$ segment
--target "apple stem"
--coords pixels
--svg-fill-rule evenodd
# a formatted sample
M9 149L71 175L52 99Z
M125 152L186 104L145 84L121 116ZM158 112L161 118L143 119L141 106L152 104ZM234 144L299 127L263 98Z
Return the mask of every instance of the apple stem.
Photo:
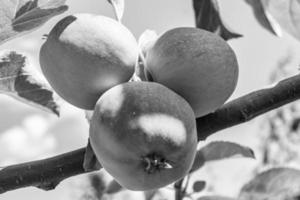
M140 48L139 49L139 58L141 61L144 67L148 67L146 65L146 60L145 56Z
M136 63L134 76L135 76L139 77L139 81L147 81L147 78L146 78L144 70L146 66L146 61L145 57L142 52L140 48L139 50L139 53Z

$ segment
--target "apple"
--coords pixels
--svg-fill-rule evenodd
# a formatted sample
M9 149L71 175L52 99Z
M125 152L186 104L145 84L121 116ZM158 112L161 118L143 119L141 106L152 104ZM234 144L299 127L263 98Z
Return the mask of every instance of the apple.
M92 148L98 160L107 172L111 174L115 179L119 183L124 187L131 190L150 190L162 187L184 177L189 171L193 163L195 157L197 142L197 138L195 116L193 111L189 104L179 95L162 85L157 83L149 82L129 82L115 86L104 93L97 101L90 125L90 140Z
M100 96L108 89L118 84L128 81L134 73L134 69L139 50L137 42L133 35L125 26L113 19L103 16L88 14L78 14L65 17L56 24L48 36L46 41L42 46L40 52L40 64L43 73L53 88L63 99L76 106L83 109L92 110Z
M214 111L222 105L230 96L233 92L236 86L238 77L238 65L236 56L231 47L221 38L215 34L201 29L189 27L182 27L169 30L158 38L152 48L147 52L146 63L146 75L149 80L163 84L185 98L191 105L195 113L196 118L202 116Z

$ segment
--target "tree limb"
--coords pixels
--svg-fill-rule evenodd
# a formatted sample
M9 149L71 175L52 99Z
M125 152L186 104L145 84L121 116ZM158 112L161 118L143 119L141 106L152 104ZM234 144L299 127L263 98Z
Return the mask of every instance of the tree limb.
M234 100L224 105L213 113L207 115L197 119L198 140L203 140L207 137L216 132L224 129L230 127L249 121L254 118L267 112L294 101L300 98L300 75L296 75L278 82L275 86L253 92L241 97Z
M286 104L294 101L300 98L300 75L296 75L280 82L273 87L256 91L229 102L213 113L197 119L198 140L202 140L214 133L218 131L250 120L262 114ZM85 148L84 148L47 159L10 166L5 168L0 171L0 194L12 190L24 187L33 186L46 190L54 189L61 181L69 177L84 173L86 173L83 167Z
M85 148L77 150L46 159L25 163L14 165L7 167L3 168L0 172L0 194L8 191L30 186L34 186L44 190L49 190L53 189L63 180L72 176L80 174L85 173L83 166L83 161L85 152Z

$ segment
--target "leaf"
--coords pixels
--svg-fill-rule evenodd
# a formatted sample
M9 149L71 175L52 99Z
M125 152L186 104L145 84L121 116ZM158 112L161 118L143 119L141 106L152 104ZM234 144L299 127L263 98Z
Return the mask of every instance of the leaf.
M265 9L269 14L270 15L274 17L274 18L282 28L299 40L300 40L300 1L298 0L262 0Z
M255 157L253 152L250 148L242 146L238 144L230 142L218 141L216 142L212 142L197 151L195 159L192 167L190 172L194 172L195 171L204 165L204 163L210 161L217 160L234 157L239 156L243 157L254 158Z
M68 9L68 6L64 5L66 0L0 0L0 44L1 44L9 40L22 35L26 33L30 32L36 29L45 23L51 18L64 12Z
M105 181L102 175L100 174L91 174L89 178L90 178L90 180L91 188L89 190L85 190L86 192L86 194L82 195L86 197L86 199L98 199L100 200L104 194L106 189L106 186Z
M255 16L258 21L262 27L263 27L275 35L281 37L282 35L281 27L280 26L276 21L264 8L264 6L261 0L246 0L246 4L247 2L252 8Z
M300 40L300 0L246 0L246 2L252 6L255 15L258 20L262 26L279 36L281 35L281 28L282 28L299 40Z
M193 191L196 192L200 192L205 188L206 184L206 182L204 181L195 181L193 184Z
M220 13L219 8L217 0L193 0L193 5L195 13L196 23L197 28L199 28L207 30L211 32L217 33L219 35L225 40L242 37L242 35L234 32L229 29L223 22L220 16L219 11Z
M108 2L112 4L114 9L115 13L116 16L118 21L121 22L124 12L125 7L125 3L124 0L108 0Z
M219 196L204 196L197 199L198 200L235 200L235 199L227 197Z
M124 189L117 181L113 180L108 184L108 186L106 188L105 193L108 194L114 194L119 192L123 190Z
M97 159L95 154L92 148L89 140L88 139L88 143L86 148L84 158L83 167L85 171L85 172L89 172L101 169L102 167L98 160Z
M151 200L156 198L154 198L159 192L159 190L157 189L153 189L155 190L150 190L144 191L145 200Z
M297 197L300 198L300 171L296 169L288 168L273 168L259 174L242 188L240 194L240 200L250 200L254 199L257 200L290 199Z
M26 60L26 57L22 55L15 52L4 52L0 58L0 92L11 96L21 101L57 115L59 115L59 106L55 101L53 97L53 91L37 76L36 72L29 68L29 64Z
M94 112L93 110L86 110L84 111L85 113L85 117L88 123L90 123Z
M136 81L147 80L146 76L146 72L147 70L145 68L146 63L146 59L147 53L154 44L158 36L156 32L152 30L145 30L140 36L138 42L140 51L139 53L138 64L136 67L135 72L132 78L133 81Z
M153 30L145 30L140 36L138 42L140 48L144 56L146 57L148 51L154 44L158 37L157 33Z

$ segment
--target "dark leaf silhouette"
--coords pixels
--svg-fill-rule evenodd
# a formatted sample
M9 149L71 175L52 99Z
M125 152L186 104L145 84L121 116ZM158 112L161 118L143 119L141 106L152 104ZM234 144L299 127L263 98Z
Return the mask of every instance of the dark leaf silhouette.
M196 192L200 192L205 188L206 184L206 182L204 181L195 181L193 184L193 191Z
M39 78L38 74L28 67L29 63L26 61L26 57L22 55L15 52L5 52L0 58L0 93L4 93L17 99L28 104L59 115L59 106L55 101L53 97L53 91L47 86L43 80Z
M219 13L219 8L217 0L193 0L193 4L195 13L196 23L197 28L199 28L207 30L216 33L222 37L225 40L242 37L242 35L234 32L229 29L223 22Z

